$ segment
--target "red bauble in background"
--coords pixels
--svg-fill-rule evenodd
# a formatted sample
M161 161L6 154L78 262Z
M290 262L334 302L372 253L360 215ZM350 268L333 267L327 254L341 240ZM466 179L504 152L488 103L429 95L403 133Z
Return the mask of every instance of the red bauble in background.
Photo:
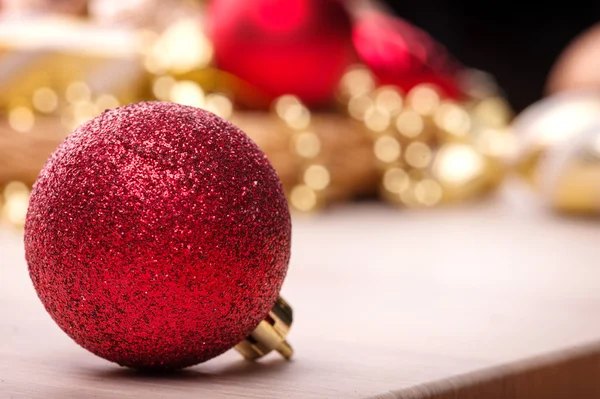
M208 16L209 33L214 46L215 58L218 66L255 86L271 99L284 94L294 94L309 105L323 105L332 99L343 72L352 61L351 24L349 14L341 3L335 0L212 0Z
M359 15L353 29L353 41L357 52L362 61L370 68L382 84L395 85L406 91L421 83L430 83L436 85L447 97L458 98L461 94L456 77L460 69L459 63L450 56L445 48L431 38L428 34L399 18L373 11L368 11Z
M190 366L220 354L248 336L267 314L275 302L286 272L290 254L290 218L286 200L278 177L260 149L238 128L212 114L196 108L167 103L140 103L109 111L79 127L59 148L44 167L33 189L25 227L25 249L31 277L38 294L47 310L60 327L81 346L106 359L134 368L169 369Z

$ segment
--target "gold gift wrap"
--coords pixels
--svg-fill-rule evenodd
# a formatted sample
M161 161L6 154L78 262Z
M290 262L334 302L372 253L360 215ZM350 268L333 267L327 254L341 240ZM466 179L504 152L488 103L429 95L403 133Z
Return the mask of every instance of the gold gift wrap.
M33 130L38 115L60 117L67 132L82 122L99 114L106 109L136 101L143 97L146 79L140 54L141 36L137 31L97 26L86 21L65 17L37 17L35 18L0 20L0 110L7 118L9 125L16 131L23 133Z

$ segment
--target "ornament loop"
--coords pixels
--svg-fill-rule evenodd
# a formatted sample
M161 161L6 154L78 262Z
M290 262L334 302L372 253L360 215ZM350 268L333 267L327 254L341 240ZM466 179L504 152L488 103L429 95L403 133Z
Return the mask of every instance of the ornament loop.
M280 353L286 360L290 360L293 354L293 350L289 343L285 340L293 321L293 313L292 309L288 303L279 296L272 309L267 316L255 329L247 338L235 346L235 349L244 356L247 360L255 360L264 356L274 350Z

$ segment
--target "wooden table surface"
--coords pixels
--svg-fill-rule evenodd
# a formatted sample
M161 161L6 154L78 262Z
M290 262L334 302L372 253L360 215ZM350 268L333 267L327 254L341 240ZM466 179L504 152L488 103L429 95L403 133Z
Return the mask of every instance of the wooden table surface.
M600 397L600 221L556 217L535 208L520 205L513 194L503 194L503 198L478 205L427 211L404 212L374 204L348 205L311 218L295 218L291 267L281 294L294 306L295 320L289 339L297 353L289 364L273 354L257 363L244 362L234 350L201 365L171 375L149 376L118 367L91 354L74 344L50 319L32 289L24 259L21 234L4 227L0 232L0 399L9 398L229 398L339 398L587 398Z

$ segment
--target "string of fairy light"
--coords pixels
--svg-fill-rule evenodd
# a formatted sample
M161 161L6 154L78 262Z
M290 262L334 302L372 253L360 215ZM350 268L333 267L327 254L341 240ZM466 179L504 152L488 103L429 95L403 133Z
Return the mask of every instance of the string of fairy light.
M207 86L201 72L220 73L211 66L212 48L195 21L184 20L174 25L161 36L145 31L139 33L139 54L148 82L144 88L124 96L110 92L95 93L85 79L78 78L61 87L43 85L3 106L9 128L17 134L27 135L39 129L39 120L55 120L54 128L62 131L62 137L82 123L104 111L128 103L133 95L136 100L165 100L206 109L239 125L263 148L280 174L292 208L304 212L311 212L339 200L378 193L387 202L407 207L430 207L442 203L469 199L494 187L501 180L504 169L502 163L514 144L508 127L513 114L495 86L473 71L465 100L459 102L442 98L437 88L429 84L417 85L406 94L392 86L378 86L376 80L366 67L359 65L350 68L340 81L336 108L328 112L313 112L295 96L285 95L274 101L270 112L252 112L235 110L235 90L229 83L231 78L223 75L222 84ZM3 219L15 225L23 225L30 188L24 182L10 181L3 187L1 204Z

